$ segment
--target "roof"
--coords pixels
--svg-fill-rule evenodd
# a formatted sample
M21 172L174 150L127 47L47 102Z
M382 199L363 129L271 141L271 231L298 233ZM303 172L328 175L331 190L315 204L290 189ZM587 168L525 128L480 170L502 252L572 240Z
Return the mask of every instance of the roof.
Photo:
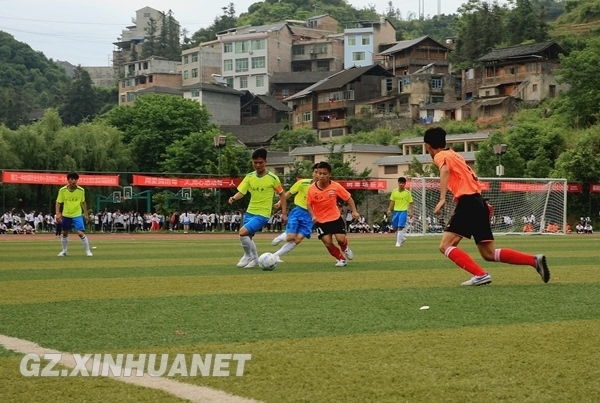
M420 163L433 163L431 156L428 154L411 154L413 155L390 156L384 157L377 160L372 164L380 166L385 165L397 165L410 164L415 157ZM468 162L475 161L475 152L457 152Z
M252 125L226 125L220 126L220 130L224 133L230 133L240 141L246 145L259 144L264 144L270 142L279 132L287 127L287 123L283 122L279 123L272 123Z
M453 110L461 108L466 105L472 102L472 100L466 100L464 101L446 102L434 103L428 104L423 107L419 109L423 110Z
M342 145L336 144L333 149L334 152L339 152L343 150L345 152L357 152L372 153L395 154L401 153L401 149L396 146L389 146L370 144L351 144ZM301 155L330 154L331 146L313 146L309 147L297 147L289 153L294 156Z
M175 87L157 86L154 86L150 87L146 87L132 92L134 92L138 94L149 93L153 93L166 94L177 95L181 96L182 92L181 88Z
M281 151L273 151L269 150L267 158L268 158L268 166L281 165L293 165L296 157L290 156L289 152Z
M376 104L382 102L386 102L390 100L395 99L395 97L379 97L381 98L374 99L364 102L364 104Z
M217 33L217 35L222 35L228 38L227 32L236 32L236 35L242 35L250 33L262 33L270 31L279 31L288 25L286 21L280 21L266 25L256 26L250 26L236 27L235 29L231 29L223 31ZM234 37L235 40L235 35L230 35Z
M520 45L499 49L494 50L479 58L478 61L492 61L515 58L520 58L534 55L542 52L552 46L556 46L564 53L568 53L554 41L547 41L545 42L536 43L525 45Z
M203 82L187 86L181 87L182 92L188 92L194 90L211 92L224 93L241 96L244 92L222 85Z
M484 140L490 137L491 133L489 132L479 132L475 133L468 133L448 135L446 137L446 142L451 143L456 141L473 140L478 140L476 139ZM424 143L423 137L414 137L410 138L401 139L399 142L400 145L409 145L420 144Z
M309 72L275 72L269 79L269 83L274 84L313 84L317 82L330 76L332 72L316 71Z
M380 53L380 55L384 55L396 53L409 48L425 40L425 39L429 39L435 42L444 48L449 49L447 46L439 42L427 35L415 39L400 41L390 48Z
M378 64L376 65L372 65L360 67L353 66L340 72L334 74L295 94L285 99L284 101L288 101L294 99L301 98L313 92L340 88L364 75L370 75L394 77L394 75Z
M262 101L267 105L278 111L289 112L293 111L292 110L292 109L274 97L269 95L256 95L256 97L260 99Z
M476 105L478 106L476 107L486 106L490 106L497 105L502 103L506 100L513 97L508 96L504 96L502 97L498 97L489 99L485 99L477 101Z

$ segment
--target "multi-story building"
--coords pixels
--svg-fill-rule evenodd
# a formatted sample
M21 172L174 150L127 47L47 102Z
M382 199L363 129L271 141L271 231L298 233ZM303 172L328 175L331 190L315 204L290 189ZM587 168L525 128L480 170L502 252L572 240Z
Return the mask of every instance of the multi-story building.
M303 72L300 74L293 72L276 72L271 75L269 80L270 88L269 93L276 98L282 100L293 95L318 82L330 76L332 72L320 71L312 71L308 72Z
M122 65L132 61L137 58L142 54L142 45L146 36L146 28L148 28L151 20L155 21L157 30L156 35L159 36L165 14L162 12L150 7L145 7L136 11L136 17L132 18L132 25L126 27L121 34L118 41L113 43L117 48L113 53L113 67L118 70Z
M228 86L240 90L246 90L258 94L268 94L270 83L270 76L276 72L292 72L294 67L304 70L310 69L314 72L324 68L327 59L329 71L336 68L337 52L341 50L341 45L337 39L330 36L336 33L337 21L328 16L317 16L304 21L289 20L261 26L242 27L234 28L218 33L218 39L222 45L222 76ZM294 56L293 49L296 42L299 46L296 52L300 53L302 48L309 56L311 49L318 45L319 49L318 57L312 58L308 56L308 62L299 54ZM304 47L303 41L309 43L308 47ZM317 64L320 60L324 64Z
M511 96L530 103L537 103L548 97L554 97L569 88L567 84L558 83L557 78L554 73L556 69L560 67L559 55L568 53L554 41L516 46L494 50L478 59L482 66L477 68L463 70L463 84L462 95L464 99Z
M289 20L287 21L293 33L292 54L292 72L335 72L343 69L343 60L344 54L343 35L337 33L338 29L338 21L328 15L321 15L309 18L307 21L297 21Z
M355 66L359 67L373 64L378 60L377 55L383 50L381 47L387 44L393 44L396 40L396 32L395 28L387 18L382 17L378 20L374 21L359 21L347 23L344 32L344 68Z
M404 76L414 73L431 64L435 63L440 74L449 74L449 58L450 48L428 36L423 36L415 39L400 41L394 44L386 45L388 47L379 54L384 57L384 66L393 73L394 76Z
M214 81L214 76L221 76L221 55L222 47L218 40L202 43L196 47L188 49L182 51L182 59L181 63L182 75L182 82L184 86L196 84L203 82L210 82Z
M196 101L205 105L207 110L211 114L210 122L221 125L238 125L241 123L240 118L240 98L244 93L227 87L223 85L207 83L199 83L189 86L185 86L180 89L184 98Z
M329 141L334 137L345 135L349 132L347 118L356 114L356 106L370 100L380 98L387 78L393 75L380 65L372 65L363 67L353 67L334 74L327 78L284 100L292 109L292 120L293 128L307 128L317 130L322 141Z
M180 63L177 61L169 61L162 58L152 57L151 58L128 63L124 65L125 77L120 80L119 85L119 105L125 105L130 104L135 101L136 93L140 90L156 86L178 89L181 85Z
M269 95L253 94L247 91L241 98L241 125L255 125L269 123L279 123L283 121L288 121L291 110L288 106L275 98Z

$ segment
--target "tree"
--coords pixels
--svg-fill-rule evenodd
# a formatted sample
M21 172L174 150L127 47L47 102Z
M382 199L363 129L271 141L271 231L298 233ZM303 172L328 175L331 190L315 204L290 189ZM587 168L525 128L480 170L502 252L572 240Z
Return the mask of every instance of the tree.
M166 95L150 94L137 98L133 106L120 106L113 109L102 118L106 123L115 127L124 133L123 142L131 147L132 159L139 170L145 172L158 172L164 159L166 148L177 140L181 140L192 133L198 133L210 130L215 126L209 123L210 116L204 105L192 100Z
M269 149L271 150L290 151L297 147L304 147L318 145L319 142L316 131L309 129L296 129L294 130L284 130L280 131L270 145Z
M159 49L159 40L157 36L158 34L158 26L157 21L150 17L148 25L145 29L146 34L145 35L143 44L142 49L142 59L146 59L154 55L156 55Z
M60 108L60 115L63 122L68 125L76 125L85 120L89 120L95 116L98 110L98 106L95 92L92 86L92 81L88 72L79 65L75 68L73 80L67 88L65 95L63 104Z
M588 41L586 47L582 50L578 50L574 51L567 56L561 55L561 67L558 71L561 81L567 83L571 86L570 90L566 93L565 100L562 109L573 125L591 125L598 121L600 114L600 80L590 78L600 76L600 38L593 38Z
M509 13L507 19L507 33L508 45L518 45L525 41L530 40L537 42L545 41L549 38L548 31L549 26L542 17L542 10L536 10L530 0L513 0L515 7Z

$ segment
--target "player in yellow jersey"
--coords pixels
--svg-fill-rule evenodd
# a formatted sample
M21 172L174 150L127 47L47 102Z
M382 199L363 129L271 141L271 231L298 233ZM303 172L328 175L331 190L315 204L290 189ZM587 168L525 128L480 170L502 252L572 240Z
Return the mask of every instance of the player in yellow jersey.
M413 217L413 200L411 192L405 188L406 182L406 178L401 176L398 180L398 188L393 190L390 196L390 203L386 214L391 217L393 208L392 225L393 229L396 233L396 247L400 247L406 240L404 229L406 227L407 215L411 218Z
M270 172L266 169L267 155L267 151L263 148L255 150L252 154L252 160L255 171L247 174L243 180L237 188L238 192L227 201L231 204L240 199L249 191L251 194L250 202L243 219L243 225L238 232L244 253L237 266L241 268L252 268L258 266L258 253L256 245L252 239L255 233L261 230L270 218L273 205L273 198L275 193L280 196L283 224L287 221L286 199L284 193L280 180L277 175Z
M87 209L87 205L85 199L85 192L83 188L77 185L79 175L75 172L69 172L67 175L68 185L61 187L58 192L55 207L57 224L62 224L62 236L61 238L62 250L57 256L62 257L67 256L68 248L68 237L70 229L75 228L82 243L87 256L93 256L90 250L88 239L85 234L85 224L88 220Z
M284 254L289 252L293 249L305 238L309 239L311 237L313 226L312 218L307 209L307 199L308 189L315 180L316 167L318 165L314 163L312 171L313 179L299 179L285 194L286 200L295 194L294 201L295 206L289 214L288 221L285 232L276 237L272 242L274 246L285 240L286 242L279 250L274 253L278 258L278 263L283 261L279 258ZM275 208L279 207L280 202L276 202Z

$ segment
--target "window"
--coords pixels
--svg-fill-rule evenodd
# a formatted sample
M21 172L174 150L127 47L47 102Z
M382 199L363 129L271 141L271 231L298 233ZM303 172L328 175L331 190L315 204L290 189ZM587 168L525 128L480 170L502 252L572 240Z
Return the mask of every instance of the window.
M192 64L194 62L198 62L198 57L199 59L198 53L194 53L193 55L192 53L191 59Z
M336 128L338 129L332 129L331 132L332 137L344 136L344 129L340 128Z
M126 95L121 95L120 100L121 103L125 103L126 101Z
M224 61L223 70L226 71L233 71L233 60L231 59L227 59L225 60Z
M265 83L265 76L263 75L258 75L260 76L256 76L256 87L264 87Z
M537 84L533 84L532 87L532 92L537 92L538 88L538 85Z
M370 35L362 35L362 45L370 45L371 41Z
M135 94L133 93L127 93L127 102L134 102L135 100Z
M183 78L186 79L190 78L189 77L189 72L188 70L184 70L183 74Z
M397 174L398 172L398 167L399 166L395 165L386 166L388 165L384 166L384 174Z
M235 42L235 53L246 53L250 50L249 47L249 41L241 41L239 42Z
M299 124L301 120L301 116L300 114L296 114L296 123L297 123Z
M223 48L223 53L229 53L233 52L233 44L231 43L224 43Z
M312 111L308 111L310 112L304 112L303 115L303 122L312 121Z
M282 96L286 97L289 96L289 89L282 89Z
M444 102L444 97L442 96L434 96L431 98L431 102L434 103L439 103Z
M132 78L128 79L127 87L128 86L135 86L136 84L136 82L135 78Z
M149 75L148 78L148 82L151 83L153 82L153 75Z
M192 78L197 78L199 74L199 69L197 68L195 68L191 70L191 74Z
M191 91L191 96L192 98L196 98L199 97L200 93L199 95L199 91Z
M556 86L554 85L549 85L549 97L553 98L554 97L556 96Z
M327 52L327 44L318 44L313 46L313 53L318 54L326 54Z
M144 13L144 18L149 18L151 17L151 13L147 12Z
M349 35L348 38L348 46L355 46L356 44L356 36L354 35Z
M320 138L328 138L332 135L331 134L330 130L323 130L321 131L320 132Z
M305 49L303 45L299 45L301 46L293 46L292 49L292 54L295 55L304 55L305 51Z
M353 52L352 55L352 60L355 61L361 61L365 60L365 52Z
M346 99L349 100L354 100L354 90L348 90L346 93Z
M248 77L244 76L245 77L240 77L240 88L248 88Z
M187 55L183 56L183 62L184 64L188 64L189 62L189 57L190 56Z
M235 71L238 72L244 72L248 71L248 59L246 58L242 59L236 59L236 66Z
M490 91L488 90L485 91L485 96L490 96Z
M126 86L126 81L125 80L121 82L121 88L125 88Z
M234 81L233 77L229 77L225 79L226 83L226 86L230 88L233 88L234 86Z
M324 60L326 61L317 61L317 70L320 71L329 71L330 67L330 61L328 60Z
M431 79L431 88L437 90L442 90L443 86L443 82L442 78L436 77L435 77Z
M253 57L252 60L252 69L258 69L265 68L266 64L265 63L265 57L263 56L261 57Z
M265 49L266 42L265 39L260 39L258 40L252 40L251 42L251 46L252 50L260 50Z
M434 115L435 113L433 109L428 109L427 112L427 117L430 118L434 118Z
M533 73L537 72L537 63L528 63L526 66L526 71L529 72Z
M402 78L402 84L403 86L407 86L411 84L411 81L410 76L406 76Z
M143 62L143 69L146 70L148 69L148 62Z
M394 79L390 78L386 78L386 90L387 92L392 91L393 82L392 80Z
M515 73L515 68L513 67L506 67L505 70L505 75L514 75Z

